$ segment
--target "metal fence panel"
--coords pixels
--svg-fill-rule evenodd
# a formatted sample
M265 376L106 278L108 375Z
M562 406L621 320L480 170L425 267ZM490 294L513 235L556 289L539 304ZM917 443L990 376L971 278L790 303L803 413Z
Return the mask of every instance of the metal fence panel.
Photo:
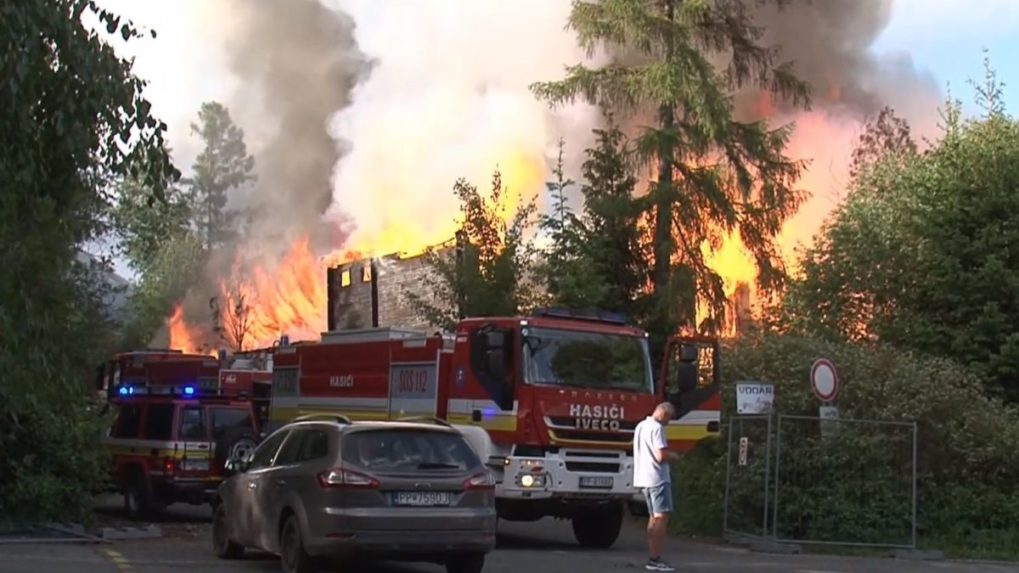
M916 423L844 419L822 419L818 417L778 415L775 424L775 456L772 501L772 534L777 542L916 548Z
M768 535L770 523L770 484L772 480L773 436L773 424L771 416L736 416L730 419L726 432L727 446L726 478L724 503L723 527L725 534L752 537L763 537Z

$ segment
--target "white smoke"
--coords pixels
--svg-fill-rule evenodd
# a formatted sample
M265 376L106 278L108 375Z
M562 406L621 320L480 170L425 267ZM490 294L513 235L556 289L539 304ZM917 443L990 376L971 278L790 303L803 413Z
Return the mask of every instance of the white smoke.
M506 186L528 198L541 191L560 137L567 139L568 171L575 174L599 118L596 110L582 103L555 113L532 95L527 86L536 80L562 78L565 66L585 60L573 34L564 30L571 7L570 0L416 0L335 0L328 4L349 13L357 24L355 38L359 47L375 64L367 80L354 90L352 103L333 119L333 134L351 146L335 169L333 199L327 218L349 217L355 227L351 246L367 244L380 249L405 248L404 244L383 238L397 234L428 242L444 241L458 207L451 188L458 177L465 177L485 192L495 167L500 166Z

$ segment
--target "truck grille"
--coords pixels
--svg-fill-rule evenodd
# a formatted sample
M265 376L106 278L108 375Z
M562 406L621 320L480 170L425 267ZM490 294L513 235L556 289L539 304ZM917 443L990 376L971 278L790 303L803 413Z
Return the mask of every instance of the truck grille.
M625 434L606 432L598 432L578 430L566 430L557 428L551 432L554 439L581 441L604 442L609 442L623 444L628 444L632 442L632 436Z
M610 473L614 474L620 471L618 463L581 462L577 461L565 461L565 468L570 471L580 472L603 473Z

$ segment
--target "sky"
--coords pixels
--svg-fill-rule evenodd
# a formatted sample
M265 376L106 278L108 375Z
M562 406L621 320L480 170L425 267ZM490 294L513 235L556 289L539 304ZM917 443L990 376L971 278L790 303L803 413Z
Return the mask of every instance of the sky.
M962 101L966 112L975 112L969 79L981 80L983 49L988 49L992 65L1001 81L1005 83L1006 106L1013 115L1019 112L1019 66L1014 65L1019 57L1019 0L895 0L891 21L872 48L877 53L909 53L915 66L932 73L945 91L946 86L950 87L953 97Z
M972 88L967 80L982 78L983 49L987 49L1000 80L1005 83L1006 106L1014 114L1019 111L1019 67L1011 63L1019 60L1019 0L894 0L890 22L871 48L877 55L893 57L908 57L914 67L933 76L945 92L949 86L954 97L962 101L966 112L976 113ZM222 72L226 67L223 54L191 40L202 35L224 33L222 27L231 25L215 13L209 0L177 0L170 2L127 0L100 0L100 4L128 17L143 27L155 27L161 36L156 40L138 40L132 44L128 55L135 55L135 73L149 81L148 94L156 112L169 126L169 137L177 164L185 171L199 151L200 144L191 133L190 127L201 101L231 99L238 88L237 82ZM231 110L242 125L248 126L246 137L250 148L257 148L265 134L259 132L257 117L250 115L259 113L256 104L249 110ZM115 265L119 274L133 279L133 274L121 260ZM209 18L195 19L193 15L209 9ZM327 0L326 4L354 2L358 0ZM187 2L189 9L180 9Z

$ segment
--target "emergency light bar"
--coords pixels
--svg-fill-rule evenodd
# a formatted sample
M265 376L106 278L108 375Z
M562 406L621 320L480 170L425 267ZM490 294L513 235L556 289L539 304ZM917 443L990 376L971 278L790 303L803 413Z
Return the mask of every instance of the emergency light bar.
M602 322L623 325L629 324L626 316L621 313L617 313L598 310L576 310L556 308L537 309L533 315L537 317L558 318Z

